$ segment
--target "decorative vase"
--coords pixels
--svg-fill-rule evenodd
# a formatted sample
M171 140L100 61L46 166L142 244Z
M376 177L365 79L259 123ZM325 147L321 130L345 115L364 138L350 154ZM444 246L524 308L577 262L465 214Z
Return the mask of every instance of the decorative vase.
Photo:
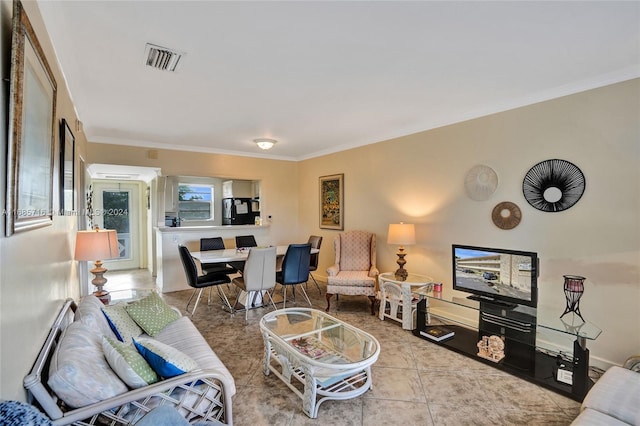
M584 292L584 283L585 277L573 275L564 275L564 292L566 300L566 307L564 313L559 317L561 318L569 312L573 312L577 315L584 321L584 319L580 313L579 304L581 298Z

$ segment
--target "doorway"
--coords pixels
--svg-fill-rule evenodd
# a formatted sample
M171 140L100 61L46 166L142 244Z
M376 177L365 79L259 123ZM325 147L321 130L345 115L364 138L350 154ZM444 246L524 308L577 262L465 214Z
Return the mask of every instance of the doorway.
M141 213L141 184L137 182L105 181L93 181L94 213L94 225L104 229L116 229L119 248L119 255L118 259L103 260L105 267L110 270L136 269L145 267L142 254L143 226L144 219Z

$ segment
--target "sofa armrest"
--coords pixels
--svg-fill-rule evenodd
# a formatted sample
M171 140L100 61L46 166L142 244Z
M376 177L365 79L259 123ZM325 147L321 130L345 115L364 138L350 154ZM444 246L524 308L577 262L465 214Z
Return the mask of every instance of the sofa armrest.
M132 425L148 412L160 405L174 406L184 416L192 420L217 421L232 425L232 402L226 377L212 370L196 370L157 383L130 391L94 404L64 412L62 417L54 420L53 425L67 425L84 419L88 425L101 424L100 419L109 419L109 424L118 425Z
M640 374L630 370L618 366L614 366L609 368L590 390L582 403L582 409L592 409L606 414L623 422L630 424L640 424L640 392Z

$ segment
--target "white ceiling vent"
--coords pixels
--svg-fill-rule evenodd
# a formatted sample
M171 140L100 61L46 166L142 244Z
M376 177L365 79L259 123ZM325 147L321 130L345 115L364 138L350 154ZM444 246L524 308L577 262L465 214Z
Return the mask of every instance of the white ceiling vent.
M147 43L145 47L145 65L146 65L159 70L166 71L175 72L178 65L181 59L185 54L171 49Z

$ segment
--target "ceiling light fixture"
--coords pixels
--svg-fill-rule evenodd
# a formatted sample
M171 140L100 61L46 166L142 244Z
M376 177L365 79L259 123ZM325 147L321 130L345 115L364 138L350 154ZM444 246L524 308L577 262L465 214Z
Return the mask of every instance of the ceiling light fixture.
M260 148L264 150L268 150L272 148L277 142L276 140L267 138L257 138L259 139L254 139L254 141L258 146Z

